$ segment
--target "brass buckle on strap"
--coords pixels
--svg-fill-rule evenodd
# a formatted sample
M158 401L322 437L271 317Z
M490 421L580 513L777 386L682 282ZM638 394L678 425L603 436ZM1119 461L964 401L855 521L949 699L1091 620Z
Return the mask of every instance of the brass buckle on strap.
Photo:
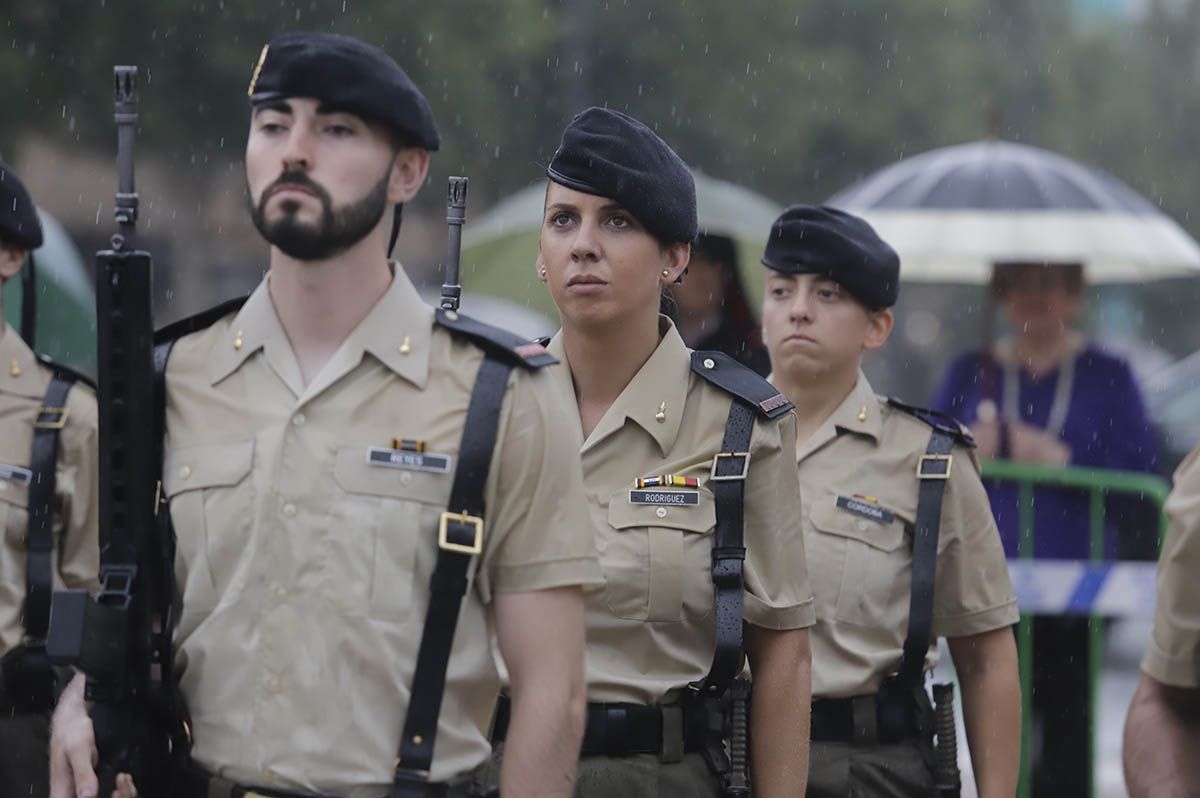
M462 513L447 512L442 513L440 518L438 544L441 549L468 555L479 555L482 550L483 526L483 518ZM450 540L449 529L451 523L458 525L473 528L473 538L470 544Z
M917 479L922 480L947 480L951 472L953 461L953 456L948 454L944 455L936 454L925 454L920 457L916 471Z
M710 474L711 480L715 482L734 481L742 481L746 480L751 454L747 452L719 452L714 457ZM736 461L739 457L741 461L741 468L739 473L718 475L718 467L723 460L730 461Z
M47 429L60 430L65 427L69 414L69 409L65 407L51 407L43 406L39 409L37 418L32 426L36 429ZM56 417L51 420L46 421L42 420L42 416L51 416Z

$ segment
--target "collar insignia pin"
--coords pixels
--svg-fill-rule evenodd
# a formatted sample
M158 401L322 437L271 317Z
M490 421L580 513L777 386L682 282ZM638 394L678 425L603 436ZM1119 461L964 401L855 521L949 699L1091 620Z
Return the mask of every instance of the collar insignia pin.
M237 333L233 344L235 349L240 351L242 347L244 342L243 337L243 330L239 329Z
M407 355L411 353L410 337L405 334L399 347L399 353L402 355Z
M866 406L862 406L858 414L857 419L861 422L865 422L867 418L867 410Z
M661 402L658 407L655 418L658 423L664 423L666 420L666 402Z
M15 378L21 376L21 369L17 359L13 358L11 362L10 367L10 376Z

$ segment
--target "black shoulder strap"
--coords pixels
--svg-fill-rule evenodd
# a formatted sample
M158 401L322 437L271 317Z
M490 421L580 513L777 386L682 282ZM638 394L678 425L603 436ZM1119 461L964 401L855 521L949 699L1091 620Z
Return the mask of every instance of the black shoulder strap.
M921 687L924 682L924 664L931 640L934 592L937 566L937 553L943 497L953 464L952 450L957 439L951 431L935 427L931 435L926 452L918 461L917 476L919 483L911 571L911 592L908 629L903 648L903 657L898 674L899 683L911 687Z
M463 597L466 593L468 568L473 557L481 552L484 532L484 494L509 375L513 367L511 357L499 358L490 351L480 367L469 401L449 503L440 520L437 561L431 578L430 595L401 739L399 757L390 798L424 798L428 784L448 666Z
M715 642L713 661L704 679L689 686L704 697L721 697L742 669L743 647L743 568L746 551L744 543L744 513L745 481L750 464L750 444L756 410L739 398L733 399L727 419L721 451L714 458L710 478L715 503L716 525L713 539L711 571L714 589Z
M28 515L26 581L26 595L24 607L24 626L27 637L44 640L48 629L53 581L53 521L56 487L56 471L60 434L68 419L67 396L78 376L65 369L55 368L35 420L30 459L31 479L28 492Z
M237 311L244 305L249 296L241 296L227 301L199 313L193 316L182 319L155 331L154 340L156 345L166 342L172 342L192 333L208 328L225 316Z
M776 418L794 409L794 404L765 379L727 354L716 351L694 351L691 356L691 365L694 373L740 400L767 418Z
M20 322L20 334L31 350L36 348L37 292L36 267L34 254L31 249L28 254L22 275L22 300Z
M959 444L972 448L976 445L974 440L965 426L950 414L935 410L905 403L893 397L888 397L887 404L921 421L934 429L950 436Z
M558 360L545 351L544 344L538 341L530 341L506 330L486 324L457 312L438 308L434 321L454 334L472 341L491 356L515 366L535 368L556 364Z

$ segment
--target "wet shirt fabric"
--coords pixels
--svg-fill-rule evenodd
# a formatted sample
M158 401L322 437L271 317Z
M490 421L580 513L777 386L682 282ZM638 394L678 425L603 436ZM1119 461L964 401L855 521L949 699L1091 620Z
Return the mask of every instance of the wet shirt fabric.
M660 345L601 419L585 442L577 416L570 432L581 456L591 533L597 540L604 577L604 589L585 594L588 701L653 704L706 674L712 662L715 640L711 554L716 515L709 477L714 457L720 450L732 397L691 372L690 353L671 322L662 316ZM794 455L794 416L790 413L776 420L755 419L745 498L745 621L761 627L779 630L810 627L814 619L802 538L796 523L801 506L796 477L789 465ZM576 408L575 394L560 331L547 348L562 364L549 367L564 403ZM696 487L669 488L660 503L636 488L638 478L662 474L696 478Z
M931 427L876 396L861 371L855 388L820 429L798 447L799 480L804 498L804 531L818 621L812 633L812 696L835 698L877 693L883 678L896 671L902 659L911 595L912 542L918 494L917 466L932 433ZM957 445L943 499L933 611L933 636L958 637L982 633L1017 623L1018 611L1001 544L972 452Z
M12 327L6 324L0 332L0 411L0 528L3 532L3 554L0 564L0 655L10 651L24 639L22 615L26 591L26 537L28 529L28 489L33 427L53 373L40 362ZM98 588L98 436L96 398L90 387L77 382L68 393L65 426L61 429L56 474L56 496L53 526L55 567L54 576L55 588L87 589L93 592Z
M1182 687L1200 687L1200 581L1196 578L1200 571L1200 448L1192 451L1175 472L1173 489L1164 508L1169 520L1169 527L1158 564L1157 599L1152 637L1140 667L1145 673L1164 684Z
M1157 443L1137 385L1126 362L1080 340L1074 363L1074 382L1059 438L1071 448L1071 465L1150 472L1157 461ZM1087 491L1044 487L1035 489L1034 512L1034 551L1038 558L1088 558L1090 550L1089 500ZM979 353L969 353L956 359L947 371L931 406L950 414L968 426L975 424L985 388ZM1044 430L1052 413L1057 385L1065 370L1060 368L1035 379L1025 368L1018 368L1018 417L1023 422ZM987 490L1007 554L1017 556L1019 513L1016 484L988 482ZM1109 500L1107 518L1138 511L1136 503L1114 497ZM1001 377L998 373L991 391L1001 417L1008 416ZM1117 556L1115 524L1108 524L1105 557ZM998 355L1002 361L1010 358L1001 346Z
M177 342L168 363L165 486L178 540L176 571L184 603L176 637L185 698L193 715L196 761L234 782L370 798L387 793L407 705L436 556L438 520L448 500L467 405L483 352L439 327L399 267L389 290L307 387L263 282L239 312ZM431 777L438 782L473 769L491 753L486 733L500 684L491 652L495 630L489 605L496 593L599 583L599 572L584 513L577 455L568 445L569 419L546 391L548 376L517 369L510 379L487 486L483 552L472 564L450 663ZM424 441L424 457L370 455L402 443L394 438Z

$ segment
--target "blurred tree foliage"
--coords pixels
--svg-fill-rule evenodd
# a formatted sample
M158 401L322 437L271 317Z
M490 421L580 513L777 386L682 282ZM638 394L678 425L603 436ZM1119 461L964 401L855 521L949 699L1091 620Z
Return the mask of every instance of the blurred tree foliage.
M1200 225L1189 213L1200 193L1200 161L1194 157L1194 120L1200 119L1197 60L1200 55L1200 0L1152 0L1146 13L1130 18L1083 10L1068 0L850 0L835 3L812 0L544 0L329 0L58 0L41 3L0 0L0 154L29 134L107 153L111 147L109 74L112 63L138 63L144 71L142 144L168 158L183 179L203 180L205 171L240 158L246 121L243 92L263 41L287 29L329 30L357 35L384 47L411 73L433 104L446 144L435 163L440 173L469 173L484 202L538 178L572 112L592 103L624 108L655 125L688 161L711 174L756 188L780 201L817 200L898 157L996 132L1101 166L1140 189L1197 235Z

